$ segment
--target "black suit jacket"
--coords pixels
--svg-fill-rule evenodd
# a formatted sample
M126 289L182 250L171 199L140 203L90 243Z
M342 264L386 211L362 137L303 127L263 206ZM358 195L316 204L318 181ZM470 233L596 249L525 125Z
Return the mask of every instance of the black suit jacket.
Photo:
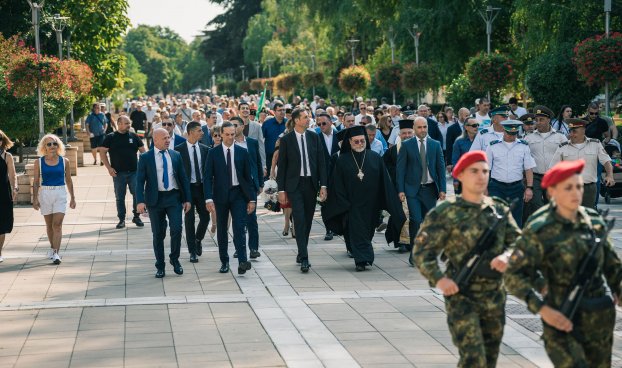
M328 171L330 158L332 154L334 154L340 150L340 146L339 145L338 140L334 132L330 134L333 136L331 152L329 154L328 150L323 133L318 134L323 151L326 165L327 175L327 180L330 181L330 177L328 175Z
M278 165L277 178L277 182L279 191L283 191L292 192L296 190L299 182L302 164L299 145L295 130L286 134L280 139ZM326 163L319 135L311 130L305 130L306 149L308 154L311 178L314 184L314 188L317 192L321 186L327 187L327 174Z
M446 138L446 153L445 157L446 165L451 165L452 163L453 146L456 140L462 133L462 129L459 123L454 123L447 129Z
M426 118L428 125L428 136L433 139L440 143L441 143L443 138L437 122L430 118Z
M182 158L184 168L188 178L189 183L191 179L191 164L190 160L194 160L191 154L188 149L187 142L183 142L182 144L175 146L174 150L180 153ZM202 174L204 171L207 158L208 151L208 147L200 143L198 143L199 150L198 154L200 155L201 165L202 167L199 168ZM201 177L196 179L200 182Z

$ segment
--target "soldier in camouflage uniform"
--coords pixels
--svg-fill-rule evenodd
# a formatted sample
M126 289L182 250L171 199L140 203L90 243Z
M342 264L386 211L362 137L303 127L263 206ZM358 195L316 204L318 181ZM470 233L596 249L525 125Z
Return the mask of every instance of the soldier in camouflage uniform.
M477 271L471 278L465 290L459 290L457 284L451 279L455 273L465 262L472 249L495 215L504 215L509 209L507 203L496 197L484 196L488 181L489 169L485 153L481 151L472 151L462 156L454 167L453 176L461 182L463 189L462 194L441 203L428 213L417 235L412 255L420 273L430 281L430 285L439 287L444 293L449 327L454 344L458 347L460 355L459 367L496 367L505 321L505 309L506 294L502 286L501 274L492 278ZM519 236L520 230L510 215L507 222L501 226L497 234L496 244L491 247L487 257L482 260L482 266L488 270L505 271L510 253L509 246ZM449 262L445 274L440 269L437 262L437 255L443 251Z
M607 238L600 254L599 273L585 294L572 322L557 310L566 296L579 265L590 249L593 229L596 237L603 237L605 223L599 214L593 209L581 206L583 191L583 180L581 174L586 162L582 159L557 163L543 178L542 187L547 189L552 201L534 213L515 244L505 277L506 286L511 293L524 300L532 313L540 313L543 320L543 336L546 350L555 367L611 367L613 335L616 316L614 301L619 305L618 298L622 276L622 265L614 249L611 238ZM538 269L542 272L548 290L544 299L533 291L535 287L532 281ZM585 340L581 343L570 333L573 328L585 336ZM613 299L607 295L607 284L613 293Z

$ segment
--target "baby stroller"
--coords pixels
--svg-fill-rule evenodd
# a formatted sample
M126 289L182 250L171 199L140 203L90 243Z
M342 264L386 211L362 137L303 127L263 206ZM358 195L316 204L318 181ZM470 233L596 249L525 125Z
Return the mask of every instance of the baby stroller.
M605 204L610 204L611 198L617 198L622 197L622 161L621 148L619 142L612 140L605 146L605 150L612 160L611 163L613 167L613 176L615 183L612 187L608 187L605 185L601 185L600 194L605 200ZM602 175L606 177L606 172L603 171Z

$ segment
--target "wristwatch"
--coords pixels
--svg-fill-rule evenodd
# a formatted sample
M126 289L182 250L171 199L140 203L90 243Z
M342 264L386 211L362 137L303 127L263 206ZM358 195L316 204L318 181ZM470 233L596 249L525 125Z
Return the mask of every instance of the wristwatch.
M530 189L533 190L533 186L526 186L526 189Z

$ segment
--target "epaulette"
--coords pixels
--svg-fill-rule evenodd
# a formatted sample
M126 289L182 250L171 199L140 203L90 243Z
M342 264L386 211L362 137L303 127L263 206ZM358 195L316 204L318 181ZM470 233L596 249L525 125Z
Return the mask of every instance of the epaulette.
M559 130L554 130L554 133L565 134Z
M522 139L518 140L523 144L528 145L530 144L526 141Z
M584 209L587 213L589 215L592 217L600 217L600 213L592 208L588 207L584 207Z
M569 141L568 141L561 143L559 146L560 148L566 145L568 145Z
M501 142L501 140L495 140L490 142L490 146L494 145Z
M487 129L483 129L480 131L480 135L481 133L482 135L488 133L488 129L486 128Z
M587 138L589 139L586 141L591 142L595 142L600 144L601 143L600 140L591 138Z
M536 131L534 130L530 131L527 131L525 135L532 134Z
M528 224L529 225L523 228L527 228L535 233L536 233L545 226L552 222L549 215L549 211L544 211L539 215L541 216L530 216Z
M509 206L509 203L505 200L501 198L496 196L492 196L493 201L497 202L505 206Z

